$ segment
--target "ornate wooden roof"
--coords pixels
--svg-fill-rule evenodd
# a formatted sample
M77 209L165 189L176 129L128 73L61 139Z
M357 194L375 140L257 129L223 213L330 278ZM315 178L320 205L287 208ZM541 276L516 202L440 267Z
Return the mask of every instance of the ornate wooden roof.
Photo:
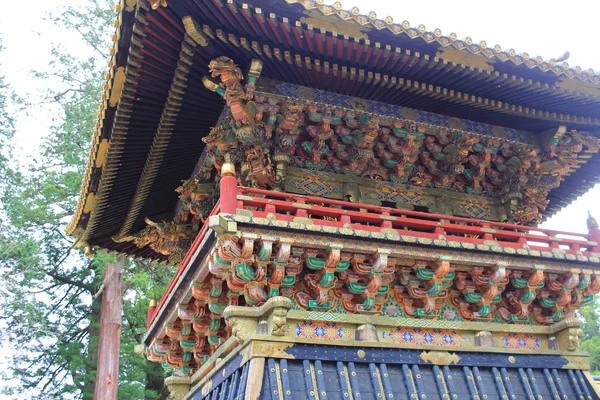
M422 25L414 29L408 22L397 24L390 17L380 21L373 12L363 16L356 8L345 12L341 5L325 6L322 2L287 0L255 0L246 2L211 0L191 0L138 3L132 0L123 0L120 5L114 46L79 204L68 232L78 237L80 245L90 244L139 256L161 259L161 255L147 248L141 249L128 242L117 243L112 238L115 234L142 229L145 217L173 213L178 198L175 189L190 176L203 149L201 139L218 120L224 104L202 86L201 77L207 74L209 60L225 54L247 68L255 57L265 63L261 76L327 91L540 134L560 126L596 133L600 128L600 77L592 71L572 68L555 60L545 61L481 42L475 45L469 38L460 41L453 33L446 37L438 30L429 33ZM590 155L586 167L570 174L559 188L551 192L549 211L554 212L591 187L600 175L600 157Z

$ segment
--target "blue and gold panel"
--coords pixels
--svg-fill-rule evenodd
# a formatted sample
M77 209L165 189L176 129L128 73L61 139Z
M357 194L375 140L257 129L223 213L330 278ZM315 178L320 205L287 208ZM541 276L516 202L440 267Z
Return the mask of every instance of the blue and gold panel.
M489 220L493 220L497 219L497 215L496 206L492 203L476 200L470 199L455 205L454 215L467 217L477 219Z
M424 365L431 364L430 360L423 350L390 348L374 348L364 349L357 347L302 344L296 344L285 352L297 359L305 359L327 361L402 363ZM459 366L499 367L512 368L562 368L569 362L560 355L520 354L486 353L462 351L454 353L458 356L450 358L451 364Z
M292 192L322 197L332 197L336 198L341 196L340 189L338 186L322 177L310 175L291 178L288 183L287 181L288 191Z
M334 322L320 321L305 320L296 324L294 328L294 332L297 337L304 338L313 339L336 340L353 339L353 331Z
M213 399L243 400L246 387L249 369L249 363L245 363L242 367L243 358L242 355L238 355L227 364L221 368L220 372L214 375L208 384L203 385L203 388L208 388L208 390L204 389L204 391L200 389L188 397L188 400Z
M511 349L533 350L548 349L547 340L531 333L523 333L509 332L507 333L499 333L495 335L495 340L500 342L501 345L506 348Z

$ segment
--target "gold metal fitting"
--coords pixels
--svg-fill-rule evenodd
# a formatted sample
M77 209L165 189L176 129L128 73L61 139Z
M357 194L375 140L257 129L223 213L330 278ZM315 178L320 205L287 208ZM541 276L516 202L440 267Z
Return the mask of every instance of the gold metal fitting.
M210 90L214 92L218 91L219 85L212 81L206 76L205 75L202 79L202 82L205 87Z
M221 169L221 175L222 177L227 176L235 176L236 174L235 165L230 161L230 157L228 153L225 156L225 161Z
M157 307L158 303L156 299L155 300L154 298L150 300L149 304L149 308Z

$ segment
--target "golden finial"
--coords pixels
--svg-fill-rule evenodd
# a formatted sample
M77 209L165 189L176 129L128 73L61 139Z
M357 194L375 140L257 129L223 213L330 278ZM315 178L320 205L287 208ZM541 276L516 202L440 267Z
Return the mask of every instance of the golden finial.
M225 154L225 161L221 169L221 175L222 177L227 176L235 176L236 174L235 165L231 162L229 153Z
M149 308L156 308L158 304L157 299L154 297L150 300L149 304Z

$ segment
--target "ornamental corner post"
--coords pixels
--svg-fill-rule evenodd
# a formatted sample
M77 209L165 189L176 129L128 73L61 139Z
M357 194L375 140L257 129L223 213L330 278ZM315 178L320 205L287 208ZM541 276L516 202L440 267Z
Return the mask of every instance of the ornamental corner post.
M94 395L94 400L117 400L119 369L119 360L121 333L122 289L122 278L123 258L119 257L116 264L108 264L106 270L101 290L103 291L100 321L100 329L98 349L98 360L96 380Z
M235 176L235 166L229 159L229 155L226 155L226 161L223 166L221 171L220 188L220 192L221 212L229 214L235 214L237 206L237 180Z

